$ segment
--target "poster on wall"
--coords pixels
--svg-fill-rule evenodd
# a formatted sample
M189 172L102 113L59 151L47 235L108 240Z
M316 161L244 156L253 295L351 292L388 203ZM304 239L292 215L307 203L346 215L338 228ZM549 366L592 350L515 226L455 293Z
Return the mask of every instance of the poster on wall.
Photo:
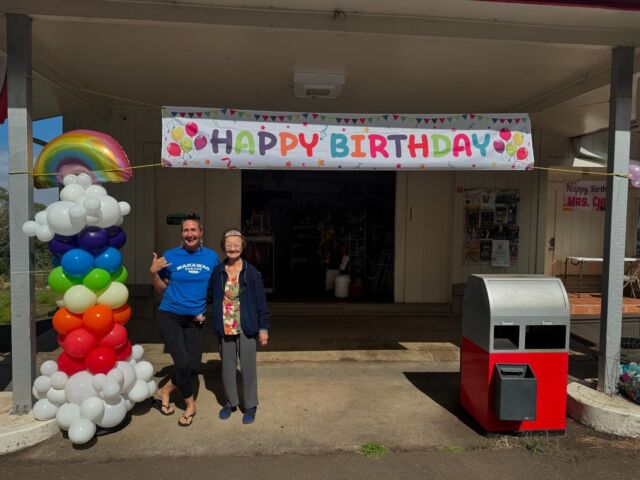
M231 109L164 107L162 115L162 165L168 167L192 168L333 170L342 169L386 170L418 170L422 169L445 170L532 170L534 163L530 121L527 114L371 114L253 111ZM489 197L478 204L491 209L493 199Z
M465 191L464 216L465 223L464 227L465 237L463 244L463 264L489 264L495 267L508 267L517 264L519 229L517 220L518 202L518 192L514 190L504 190L475 189Z
M568 211L604 211L606 203L606 181L571 181L565 183L563 203L563 210Z

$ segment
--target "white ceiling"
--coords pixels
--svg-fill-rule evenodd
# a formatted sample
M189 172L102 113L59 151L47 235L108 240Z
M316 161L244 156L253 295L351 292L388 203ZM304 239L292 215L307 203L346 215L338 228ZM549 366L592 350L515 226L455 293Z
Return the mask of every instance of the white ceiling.
M515 5L455 0L445 2L360 0L312 2L308 0L253 2L254 6L314 11L339 9L360 14L387 15L396 32L409 25L397 16L424 16L453 19L461 29L467 22L509 22L511 27L542 28L517 40L457 38L455 31L440 35L386 33L378 26L370 33L320 29L311 21L312 28L271 28L263 26L259 12L251 11L245 26L229 26L192 21L127 20L127 16L138 18L143 12L125 10L128 3L138 9L164 6L179 9L175 2L87 0L81 5L107 5L122 10L121 18L69 18L65 9L80 0L66 0L59 9L63 18L52 15L45 0L22 0L19 5L34 8L33 36L35 117L41 117L87 108L100 112L113 105L178 105L290 111L427 113L502 112L521 111L531 113L536 128L568 137L606 128L608 112L608 83L611 46L577 43L567 36L559 43L526 41L530 35L542 35L546 26L559 26L569 30L598 29L605 38L611 28L619 34L640 38L640 12ZM293 71L342 72L348 77L341 97L335 100L298 99L293 96L292 75ZM206 6L220 3L210 0L199 0L198 8L210 13ZM246 1L228 0L224 4L231 7L246 6ZM636 69L640 71L640 57L636 57Z

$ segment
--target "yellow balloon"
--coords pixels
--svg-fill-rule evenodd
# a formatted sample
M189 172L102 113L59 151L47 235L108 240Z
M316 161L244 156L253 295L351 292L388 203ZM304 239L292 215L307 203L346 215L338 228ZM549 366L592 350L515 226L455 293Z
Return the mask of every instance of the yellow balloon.
M128 290L125 285L116 281L112 281L109 285L97 298L97 303L105 305L113 309L117 309L126 303L128 299Z
M64 294L63 301L65 307L70 311L74 313L82 313L95 304L97 298L94 292L83 285L74 285L67 290Z
M507 153L509 156L513 156L516 152L516 147L513 143L509 142L508 144L507 142L506 149Z
M513 135L513 140L515 144L519 146L520 145L523 143L523 134L520 132L515 132Z
M182 127L176 126L171 130L171 134L174 140L179 141L183 138L184 134L184 131Z
M192 150L193 146L193 143L190 137L184 137L180 143L181 146L184 152L188 152Z

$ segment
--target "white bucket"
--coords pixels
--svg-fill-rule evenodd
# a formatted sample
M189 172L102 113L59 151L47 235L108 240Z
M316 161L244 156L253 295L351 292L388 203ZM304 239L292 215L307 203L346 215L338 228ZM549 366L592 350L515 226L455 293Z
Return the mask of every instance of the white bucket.
M335 277L335 296L338 298L347 298L349 294L350 275L339 275Z
M325 291L329 291L333 289L334 288L334 284L335 278L339 275L340 271L337 269L327 269L326 271L325 282Z

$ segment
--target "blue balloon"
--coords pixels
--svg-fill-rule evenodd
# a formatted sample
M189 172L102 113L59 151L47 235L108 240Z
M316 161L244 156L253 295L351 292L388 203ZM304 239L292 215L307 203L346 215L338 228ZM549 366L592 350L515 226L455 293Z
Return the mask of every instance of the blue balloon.
M113 247L109 247L103 252L95 256L95 267L104 269L110 273L113 273L119 269L122 264L122 255L117 249Z
M94 258L90 253L76 247L75 249L70 250L63 255L61 261L61 265L64 271L68 276L80 278L85 276L88 272L94 268Z

